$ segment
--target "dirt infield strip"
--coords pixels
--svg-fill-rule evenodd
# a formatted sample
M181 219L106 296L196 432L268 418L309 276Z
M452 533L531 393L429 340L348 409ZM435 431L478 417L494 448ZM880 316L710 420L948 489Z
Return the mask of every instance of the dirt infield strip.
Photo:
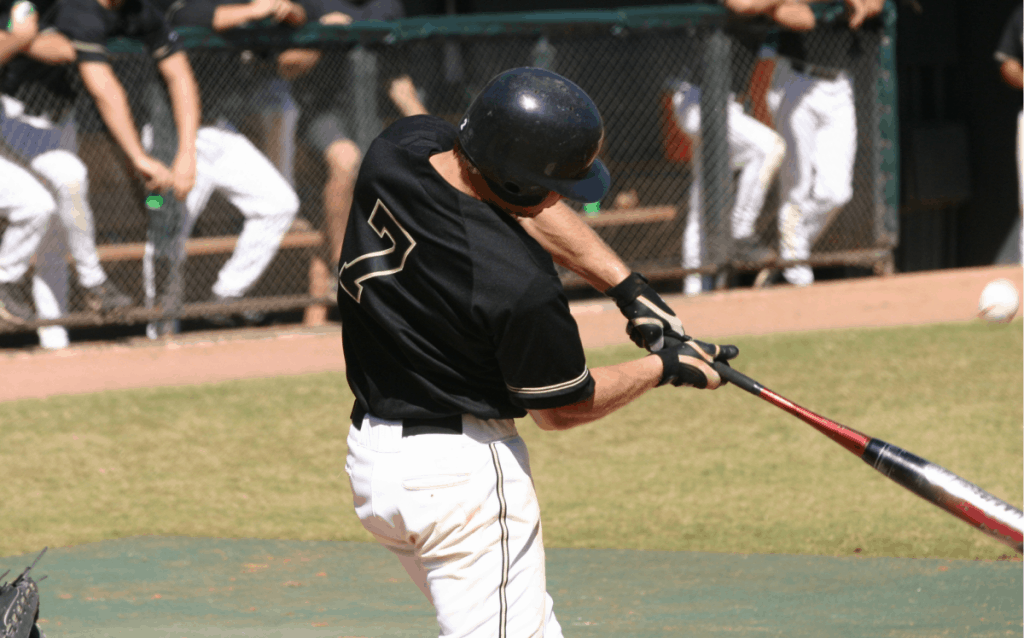
M188 335L172 341L151 342L143 340L114 345L83 344L58 352L31 350L0 353L0 401L130 388L194 384L237 379L344 370L340 332L337 325L316 329L251 330ZM974 320L980 292L986 283L999 277L1010 279L1020 291L1024 288L1023 270L1017 265L920 273L822 283L806 288L782 287L764 290L741 289L688 298L676 294L665 297L682 319L689 333L705 338L792 331ZM586 347L599 347L627 342L622 317L610 301L584 301L572 305Z

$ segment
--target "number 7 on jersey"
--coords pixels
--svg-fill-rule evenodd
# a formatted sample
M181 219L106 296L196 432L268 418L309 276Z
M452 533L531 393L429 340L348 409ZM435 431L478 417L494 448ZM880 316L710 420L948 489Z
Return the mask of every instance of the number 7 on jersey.
M416 241L395 218L391 212L379 198L367 221L368 224L382 241L382 249L366 253L340 267L338 275L340 287L359 304L363 288L362 282L371 278L393 274L399 272L403 269L408 256L416 245Z

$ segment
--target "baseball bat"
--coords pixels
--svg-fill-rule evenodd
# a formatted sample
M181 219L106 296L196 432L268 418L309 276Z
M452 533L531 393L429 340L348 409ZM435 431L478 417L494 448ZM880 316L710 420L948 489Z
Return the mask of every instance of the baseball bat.
M1024 553L1024 512L1001 500L954 473L894 445L866 435L815 413L792 402L725 364L717 361L714 366L722 378L742 389L797 417L846 449L888 478L967 523L998 539L1020 553Z

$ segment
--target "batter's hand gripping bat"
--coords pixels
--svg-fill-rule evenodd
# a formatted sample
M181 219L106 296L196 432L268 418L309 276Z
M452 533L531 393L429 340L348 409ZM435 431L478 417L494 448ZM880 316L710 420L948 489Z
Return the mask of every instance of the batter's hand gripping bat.
M796 416L858 457L890 479L969 524L1004 542L1019 553L1024 553L1024 513L955 474L899 447L868 436L810 411L790 401L723 363L717 362L713 365L722 378L742 389Z

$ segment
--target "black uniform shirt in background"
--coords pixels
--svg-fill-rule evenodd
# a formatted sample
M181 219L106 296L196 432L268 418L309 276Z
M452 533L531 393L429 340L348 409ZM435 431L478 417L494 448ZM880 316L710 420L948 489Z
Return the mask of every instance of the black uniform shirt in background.
M23 55L17 55L0 69L0 93L17 98L24 104L26 115L44 115L55 121L60 120L73 106L77 93L76 80L69 65L57 66L48 65ZM35 7L41 31L47 28L53 17L56 0L34 0L30 3ZM19 0L0 0L0 24L5 28L9 20L12 7Z
M1024 45L1022 41L1024 29L1022 22L1024 18L1024 6L1018 5L1006 24L1000 38L995 54L996 60L1001 63L1008 59L1012 59L1020 62L1024 61Z
M55 7L52 26L69 38L76 49L78 62L108 62L110 57L106 45L109 39L120 36L143 41L155 61L161 61L181 49L178 34L170 28L161 11L148 0L125 0L123 5L115 10L105 9L95 0L61 0Z
M371 414L388 419L440 417L468 413L481 418L513 418L525 416L525 409L545 409L577 403L591 396L595 386L586 364L582 344L550 255L507 213L458 192L437 173L429 162L430 156L453 148L457 130L450 124L433 116L415 116L399 120L374 140L364 158L355 189L342 255L338 299L342 322L347 379L356 397Z

